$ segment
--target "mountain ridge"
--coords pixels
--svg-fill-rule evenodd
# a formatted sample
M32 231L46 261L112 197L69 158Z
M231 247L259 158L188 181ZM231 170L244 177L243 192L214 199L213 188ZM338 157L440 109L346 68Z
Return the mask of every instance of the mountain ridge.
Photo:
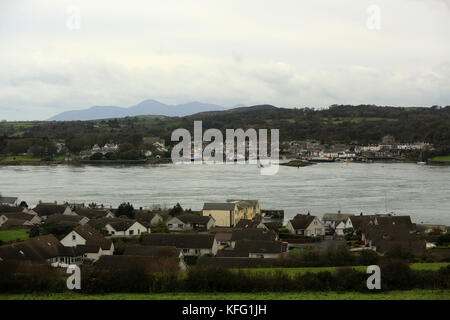
M46 120L47 121L84 121L127 117L131 116L152 115L159 115L172 117L179 116L187 116L202 112L219 111L225 111L231 108L214 104L204 103L197 101L190 102L182 104L172 105L167 104L151 99L146 99L135 105L129 107L109 106L92 106L86 109L64 111Z

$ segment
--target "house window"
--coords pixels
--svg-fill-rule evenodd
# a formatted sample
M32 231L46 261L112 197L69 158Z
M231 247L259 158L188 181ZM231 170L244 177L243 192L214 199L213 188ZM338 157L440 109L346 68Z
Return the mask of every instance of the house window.
M256 258L264 258L264 254L256 254Z
M189 253L189 249L183 249L183 253Z
M179 228L183 228L183 224L178 224L178 226Z
M76 241L76 235L72 235L72 240L75 241Z
M138 229L138 234L140 234L140 229Z
M129 234L132 235L134 234L134 230L129 230Z

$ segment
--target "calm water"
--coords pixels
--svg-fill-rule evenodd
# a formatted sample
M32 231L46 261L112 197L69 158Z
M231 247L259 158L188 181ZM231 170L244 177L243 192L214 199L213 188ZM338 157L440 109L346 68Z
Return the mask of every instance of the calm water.
M341 211L347 213L384 213L386 207L390 213L411 215L415 222L450 224L450 167L426 166L419 166L415 164L396 164L323 163L303 168L280 167L278 174L273 176L261 176L258 168L254 165L171 165L149 166L59 166L55 167L39 166L8 166L0 167L0 192L4 195L16 195L33 206L40 200L46 201L93 202L116 206L124 201L129 201L136 207L157 204L169 207L179 201L184 208L201 209L204 202L221 201L231 198L259 199L263 209L285 209L287 219L298 213L310 212L321 217L324 213Z

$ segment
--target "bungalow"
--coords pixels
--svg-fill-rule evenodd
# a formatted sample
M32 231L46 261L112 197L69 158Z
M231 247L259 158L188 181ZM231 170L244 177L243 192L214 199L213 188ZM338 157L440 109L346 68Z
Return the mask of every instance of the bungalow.
M42 218L45 220L48 216L55 214L74 215L76 215L76 213L72 211L69 205L67 204L58 205L56 201L53 203L44 203L40 200L39 203L33 210L35 212Z
M325 227L323 223L315 216L309 214L305 215L297 214L293 219L288 222L287 228L291 234L318 237L316 236L325 236Z
M15 206L19 206L19 199L16 197L9 197L1 196L0 194L0 205Z
M194 214L182 214L184 215L177 216L170 219L167 223L169 230L174 231L189 231L193 230L200 231L206 231L215 226L215 220L210 216L201 216Z
M104 208L80 208L76 210L76 214L86 217L90 219L107 218L113 218L115 217L111 210Z
M423 254L426 249L426 241L411 233L410 230L404 225L367 225L362 231L362 240L368 248L370 248L382 254L396 249L400 249L404 251L408 251L414 254Z
M0 205L0 214L5 213L19 213L21 212L28 213L28 211L26 207L18 206Z
M134 212L134 216L136 220L148 226L153 226L157 225L160 221L164 221L163 217L159 214L158 213L147 210L135 210Z
M245 240L260 241L274 241L278 240L278 234L273 231L267 231L261 228L255 228L251 229L235 229L232 231L230 247L234 248L237 241Z
M237 241L233 250L224 250L218 251L218 256L259 258L273 258L273 259L281 257L287 250L287 243L276 241L245 240Z
M63 246L75 248L77 251L82 253L84 258L89 260L96 261L103 255L113 255L114 251L114 244L110 239L106 239L102 234L93 228L86 224L86 225L76 227L73 231L68 234L60 241Z
M67 264L82 264L82 256L78 254L73 248L66 248L59 242L57 238L50 234L38 237L30 238L20 243L0 247L0 261L17 260L21 260L39 262L44 262L53 266L67 266Z
M26 226L30 226L37 225L41 223L41 219L39 216L20 212L11 213L0 213L0 226L19 226L21 225Z
M143 236L142 241L142 245L161 246L174 246L182 251L185 256L195 256L212 255L216 255L218 249L217 242L214 235L208 234L151 234Z
M228 227L234 227L239 220L239 211L238 207L236 203L228 202L224 203L205 203L202 212L203 216L209 216L213 217L217 226Z
M155 259L162 258L175 258L179 259L179 264L180 270L187 271L187 266L184 260L184 255L181 249L179 249L173 246L128 246L122 255L141 256L150 257Z
M52 215L48 216L46 220L42 223L47 224L54 224L67 225L71 225L75 227L79 225L84 225L88 223L90 219L86 217L77 215L52 214L54 215Z
M331 213L325 213L323 216L322 220L326 227L327 226L328 226L334 229L342 222L344 222L353 215L351 214L342 214L339 210L337 214Z
M105 225L105 229L109 235L116 237L124 236L128 237L141 235L141 234L150 232L150 229L145 226L139 222L135 220L127 219L113 219L115 220L110 222Z
M242 219L236 224L235 228L247 229L250 228L259 228L263 229L267 231L269 230L265 224L258 220Z

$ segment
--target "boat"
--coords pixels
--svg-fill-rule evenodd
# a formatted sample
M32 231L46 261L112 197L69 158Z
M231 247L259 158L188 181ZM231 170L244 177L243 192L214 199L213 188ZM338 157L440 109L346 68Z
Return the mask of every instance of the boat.
M419 156L417 164L420 165L426 165L427 163L423 161L423 152L421 151Z

